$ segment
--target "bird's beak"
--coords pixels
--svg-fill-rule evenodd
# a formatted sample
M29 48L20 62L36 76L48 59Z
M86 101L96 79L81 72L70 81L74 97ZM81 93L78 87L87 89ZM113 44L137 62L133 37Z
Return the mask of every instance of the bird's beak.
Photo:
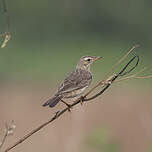
M100 59L104 57L95 57L94 60L95 61L96 61Z

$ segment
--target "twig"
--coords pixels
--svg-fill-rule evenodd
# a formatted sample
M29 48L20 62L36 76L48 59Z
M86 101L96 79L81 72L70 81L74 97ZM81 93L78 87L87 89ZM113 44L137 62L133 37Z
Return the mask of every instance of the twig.
M10 33L5 33L4 36L5 34L5 38L1 46L1 48L4 48L9 40L10 40L11 36Z
M8 33L10 28L9 17L8 12L6 4L6 1L4 0L2 0L3 5L3 9L6 19L6 30Z
M121 60L118 60L118 62L114 64L110 70L105 74L102 80L106 79L106 78L110 73L111 72L121 63L125 60L128 55L136 48L140 46L138 45L134 45L124 56L119 59Z
M99 85L100 87L101 82L99 83L92 89L82 97L76 100L71 106L72 107L73 107L78 104L82 102L82 101L85 102L90 101L95 98L102 94L109 88L112 83L113 82L120 76L122 76L127 73L132 71L137 66L139 61L139 57L138 56L134 56L124 67L118 74L116 74L109 79L108 79L104 82L109 82L107 83L102 83L102 84L104 87L100 92L93 96L89 98L86 98L89 94L95 90ZM67 111L69 110L69 107L66 107L66 108L60 111L56 112L54 116L49 120L30 132L21 138L11 146L7 148L4 152L7 152L11 150L15 147L23 142L31 136L40 130L45 127L52 122L61 116ZM125 71L128 67L136 58L138 59L134 67L129 70L126 72Z
M6 32L0 35L0 37L5 37L5 38L1 46L1 48L4 48L9 40L10 40L11 37L10 30L9 16L8 11L6 5L6 1L4 0L2 0L3 10L6 20Z
M13 121L9 124L6 123L5 126L5 133L1 142L0 147L0 152L8 136L13 135L15 127L17 126L14 125L14 121Z
M6 130L2 140L0 144L0 152L6 140L7 136L7 133Z
M127 80L132 78L139 79L145 79L152 78L152 75L144 76L136 76L139 74L145 71L147 68L143 68L143 69L136 73L127 77L125 77L115 81L115 82L119 82L123 80Z

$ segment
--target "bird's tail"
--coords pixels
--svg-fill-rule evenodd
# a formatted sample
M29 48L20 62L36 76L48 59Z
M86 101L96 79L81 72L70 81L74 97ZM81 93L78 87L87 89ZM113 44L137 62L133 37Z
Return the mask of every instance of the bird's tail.
M55 96L47 101L43 104L44 108L45 106L54 107L63 97L63 96L55 95Z

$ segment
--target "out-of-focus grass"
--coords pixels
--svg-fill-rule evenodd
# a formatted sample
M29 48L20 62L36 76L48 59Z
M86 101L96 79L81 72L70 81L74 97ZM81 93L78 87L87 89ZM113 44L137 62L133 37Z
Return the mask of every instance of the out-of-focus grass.
M97 128L95 129L91 132L90 133L87 138L86 141L87 146L88 148L93 150L93 149L97 151L98 152L102 151L107 152L119 152L120 150L120 145L113 139L108 130L109 129L103 128Z

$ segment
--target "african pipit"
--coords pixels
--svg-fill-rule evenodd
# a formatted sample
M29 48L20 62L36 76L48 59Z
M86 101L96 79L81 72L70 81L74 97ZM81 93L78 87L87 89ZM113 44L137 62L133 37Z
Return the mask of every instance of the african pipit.
M81 95L90 84L92 80L92 75L90 71L90 65L95 61L101 58L102 57L90 56L84 56L80 58L80 60L77 65L74 71L69 74L61 84L59 87L57 92L54 97L50 99L45 103L44 102L43 106L48 106L53 107L60 101L61 101L67 105L67 106L71 106L62 100L66 98L73 98Z

